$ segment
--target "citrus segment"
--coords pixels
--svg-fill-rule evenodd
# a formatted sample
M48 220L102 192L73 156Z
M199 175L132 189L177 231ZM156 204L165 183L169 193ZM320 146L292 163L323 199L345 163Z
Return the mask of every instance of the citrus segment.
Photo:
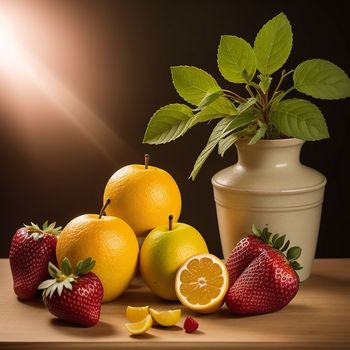
M149 311L152 317L159 325L168 327L173 326L180 320L181 316L181 311L182 310L178 309L163 311L158 311L154 309L150 308Z
M139 321L140 322L126 323L125 325L129 332L134 335L142 334L146 332L151 328L153 321L151 315L148 314L143 320Z
M149 306L143 306L139 307L127 306L126 312L126 316L129 322L138 322L144 319L149 313Z
M189 258L178 270L175 281L175 288L177 296L181 303L190 309L202 313L209 313L217 311L222 306L228 287L228 274L225 264L215 256L211 254L201 254Z

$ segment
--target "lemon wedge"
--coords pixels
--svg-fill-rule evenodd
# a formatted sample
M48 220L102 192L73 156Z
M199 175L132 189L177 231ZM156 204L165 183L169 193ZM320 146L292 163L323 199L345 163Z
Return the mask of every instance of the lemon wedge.
M151 327L153 323L152 317L149 313L145 318L140 321L137 322L127 323L125 325L128 330L131 334L136 335L142 334L148 331Z
M178 309L163 311L158 311L154 309L150 308L149 311L152 317L157 324L168 327L173 326L180 320L181 315L181 311L182 310Z
M133 307L135 306L127 306L126 312L126 316L129 322L138 322L146 318L146 317L149 313L149 306Z

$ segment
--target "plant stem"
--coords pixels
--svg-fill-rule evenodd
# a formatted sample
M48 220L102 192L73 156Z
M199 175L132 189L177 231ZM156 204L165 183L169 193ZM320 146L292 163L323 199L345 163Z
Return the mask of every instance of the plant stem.
M224 89L222 89L223 92L231 96L231 97L235 97L235 100L242 103L246 102L247 100L241 96L236 93L235 93L232 91Z
M169 215L168 219L169 221L168 222L168 226L170 232L172 230L173 216L174 215Z
M289 93L295 89L295 87L293 86L291 87L287 90L286 91L284 94L284 97Z
M294 70L292 70L286 73L286 71L284 70L282 70L281 76L279 81L275 89L273 94L272 95L271 99L273 99L275 95L278 91L282 83L287 76L294 72Z
M144 157L145 169L149 169L148 168L150 157L150 155L149 154L145 154Z
M104 212L106 208L110 203L111 202L110 198L107 198L107 199L102 208L99 214L98 220L99 219L101 219L104 214Z

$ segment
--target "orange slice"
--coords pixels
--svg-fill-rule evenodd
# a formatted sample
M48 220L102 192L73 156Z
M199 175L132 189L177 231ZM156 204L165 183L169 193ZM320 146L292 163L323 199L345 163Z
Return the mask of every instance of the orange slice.
M175 281L175 289L178 298L183 305L192 310L201 313L211 313L217 311L222 306L228 287L228 273L225 264L218 258L211 254L200 254L190 258L178 269Z

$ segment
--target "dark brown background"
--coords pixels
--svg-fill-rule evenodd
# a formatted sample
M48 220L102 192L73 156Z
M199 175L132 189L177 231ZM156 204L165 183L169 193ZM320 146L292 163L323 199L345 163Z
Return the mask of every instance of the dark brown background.
M101 205L103 189L108 178L122 165L142 162L145 151L151 153L152 164L168 170L178 182L183 198L182 221L197 227L204 236L212 253L221 255L220 245L210 179L215 172L235 161L235 150L229 151L222 160L218 155L211 156L195 182L188 180L192 165L207 139L210 128L204 124L195 128L182 138L170 144L155 147L141 144L142 138L149 118L156 109L165 104L181 101L172 86L168 66L183 64L194 65L209 71L225 88L230 85L221 78L216 66L216 50L221 34L232 34L244 37L252 43L256 33L263 23L283 10L292 23L294 35L294 48L286 67L292 68L307 58L327 58L350 72L349 22L346 2L292 1L287 2L265 1L161 1L1 1L0 6L4 4L21 18L21 37L42 62L83 100L120 138L111 139L101 136L101 144L110 157L105 156L84 134L51 103L41 91L25 83L21 95L14 98L0 69L0 100L1 220L0 224L1 242L0 257L7 257L12 234L25 222L33 221L41 223L48 218L64 225L72 218L83 213L98 212ZM317 101L327 120L331 136L329 140L304 144L301 161L322 172L328 179L317 257L348 257L349 178L348 174L349 150L349 101ZM20 113L14 107L21 102L25 105Z

